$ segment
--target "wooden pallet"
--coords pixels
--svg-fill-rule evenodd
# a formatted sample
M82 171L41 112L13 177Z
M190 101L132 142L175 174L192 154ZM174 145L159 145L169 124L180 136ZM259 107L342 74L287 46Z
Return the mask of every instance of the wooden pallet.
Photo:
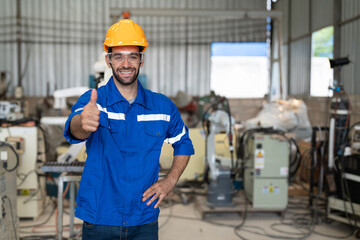
M206 196L196 196L195 203L196 208L199 212L203 220L207 214L222 213L237 213L241 215L245 213L245 209L248 212L275 212L279 213L283 218L285 210L286 209L271 209L257 208L253 208L251 203L247 202L246 204L245 198L243 194L239 194L232 198L234 199L233 200L234 206L225 207L221 206L219 207L212 207L208 204Z

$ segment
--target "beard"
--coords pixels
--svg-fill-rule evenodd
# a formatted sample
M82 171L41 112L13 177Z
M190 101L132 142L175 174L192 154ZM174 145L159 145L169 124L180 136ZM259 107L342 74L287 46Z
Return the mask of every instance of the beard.
M111 66L113 74L113 76L116 80L116 81L122 85L123 85L127 86L132 84L136 81L139 74L140 68L140 67L136 70L136 68L118 68L117 71L113 68L113 66ZM116 72L119 71L127 71L125 70L131 71L136 71L136 72L134 76L129 80L125 80L124 78L120 77L118 73Z

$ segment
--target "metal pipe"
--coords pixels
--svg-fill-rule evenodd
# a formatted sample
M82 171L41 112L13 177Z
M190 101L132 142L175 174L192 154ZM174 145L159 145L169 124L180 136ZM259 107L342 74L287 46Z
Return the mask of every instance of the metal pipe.
M62 229L63 209L63 204L62 199L63 191L64 177L62 176L59 177L58 188L58 224L57 222L58 228L58 240L62 240Z
M280 95L282 100L286 100L288 91L287 88L287 86L285 86L285 79L283 76L282 57L282 40L283 36L282 31L282 23L281 19L277 19L276 22L277 20L278 32L277 30L278 38L278 56L279 72L280 90ZM289 62L289 59L288 60ZM289 76L288 77L289 79Z
M340 24L341 20L342 3L341 0L334 0L333 22L334 28L334 38L333 55L334 59L340 58L341 52L341 28ZM333 75L333 79L339 82L340 82L340 68L334 68Z
M291 26L292 28L291 14L288 14L288 17L287 22L288 20L287 26L288 36L287 43L288 47L287 52L287 71L286 75L287 81L287 93L292 94L293 94L291 89L289 89L291 86L291 75L292 71L291 66L292 68L292 62L291 58L292 54L291 49L292 42L291 41ZM292 5L292 1L288 1L288 12L291 13Z
M17 30L16 29L17 35L17 66L18 82L18 86L20 87L22 86L21 61L21 0L17 0L16 4L17 10L16 20Z
M328 168L331 169L333 167L334 163L334 145L335 127L335 118L331 118L330 121L329 141L329 145L328 150L329 148L328 161Z
M75 233L73 228L74 226L74 212L75 194L75 182L72 181L68 184L70 184L70 216L70 237L74 237Z

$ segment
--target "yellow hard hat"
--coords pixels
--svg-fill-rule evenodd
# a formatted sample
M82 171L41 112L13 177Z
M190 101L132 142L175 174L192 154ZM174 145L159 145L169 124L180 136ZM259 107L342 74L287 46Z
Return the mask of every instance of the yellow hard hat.
M139 25L128 19L124 19L114 24L108 29L105 40L103 46L106 53L109 47L123 46L138 46L143 47L143 53L148 45L143 29Z

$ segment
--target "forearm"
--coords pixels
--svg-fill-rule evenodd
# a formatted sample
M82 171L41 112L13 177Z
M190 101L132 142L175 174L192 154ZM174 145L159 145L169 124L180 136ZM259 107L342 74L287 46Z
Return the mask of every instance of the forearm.
M174 157L172 166L166 178L168 179L175 185L178 181L181 175L185 169L189 161L190 157L189 155L175 155Z
M72 119L70 123L70 131L72 135L78 139L86 139L90 136L91 132L84 131L81 125L81 116L79 115L75 115Z
M175 155L171 169L166 178L164 179L159 180L151 186L143 193L143 197L142 199L143 203L145 200L150 199L146 204L149 206L153 201L158 198L158 202L155 204L154 208L157 208L162 201L172 190L176 184L188 163L190 156L186 155Z

